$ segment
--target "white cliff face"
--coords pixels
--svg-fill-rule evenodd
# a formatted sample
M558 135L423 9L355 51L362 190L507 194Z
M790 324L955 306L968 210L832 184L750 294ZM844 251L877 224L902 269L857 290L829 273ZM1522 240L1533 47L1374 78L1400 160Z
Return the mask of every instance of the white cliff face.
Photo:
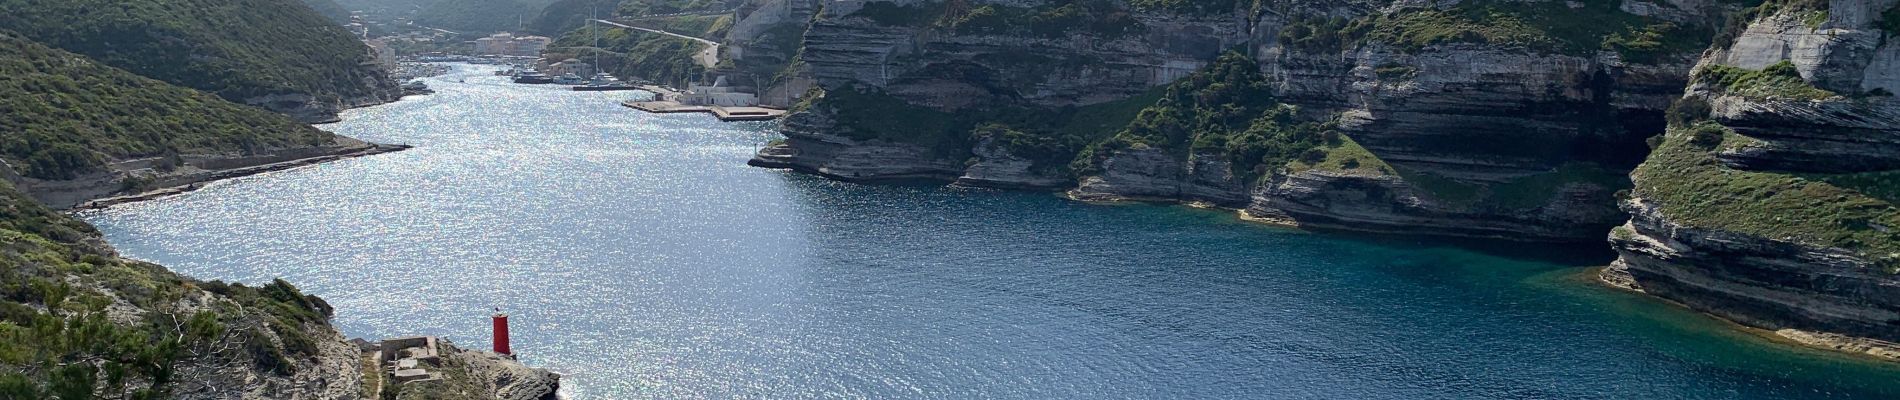
M1092 104L1127 98L1178 79L1205 65L1222 51L1246 43L1248 33L1240 18L1136 15L1142 30L1110 36L1081 29L1058 36L1007 34L959 34L931 26L935 21L925 21L917 26L889 26L855 14L867 1L829 2L807 32L803 57L814 77L825 87L850 84L878 88L915 104L946 110L962 109L983 103L1051 107ZM978 1L971 6L1034 7L1041 1ZM924 4L918 1L899 1L892 4Z
M1713 119L1754 140L1747 144L1725 149L1718 157L1726 165L1738 169L1842 173L1874 171L1900 168L1900 128L1893 121L1900 121L1900 102L1878 99L1828 101L1758 100L1723 94L1710 100Z
M953 179L963 170L960 165L920 145L873 140L859 140L844 136L840 131L850 128L838 127L829 110L820 109L815 111L796 113L786 118L781 132L788 138L784 142L768 146L748 163L753 166L789 169L845 180L858 180Z
M1692 54L1664 56L1655 61L1631 62L1612 52L1571 56L1489 44L1444 44L1408 51L1370 41L1331 51L1292 49L1280 44L1279 32L1292 21L1314 18L1353 18L1442 3L1356 0L1291 4L1250 15L1196 16L1135 13L1145 31L1115 37L1081 32L1055 37L953 33L941 27L884 25L855 14L869 1L828 2L807 33L802 57L811 76L823 86L848 85L885 92L908 103L951 112L969 112L988 106L1051 107L1092 104L1129 97L1188 75L1230 48L1248 51L1274 83L1276 97L1314 120L1337 120L1339 129L1404 174L1370 181L1362 177L1282 176L1309 196L1278 196L1269 171L1239 175L1223 157L1158 150L1124 150L1098 155L1099 171L1074 178L1074 198L1205 202L1238 208L1289 209L1291 215L1314 221L1353 221L1336 225L1372 230L1561 241L1593 241L1624 219L1611 198L1621 185L1574 183L1550 185L1535 204L1500 205L1493 201L1457 202L1415 187L1407 178L1424 175L1470 186L1492 186L1550 175L1567 166L1586 163L1608 171L1628 171L1647 151L1642 139L1661 133L1663 112L1681 92L1695 59ZM900 176L948 175L969 184L1044 187L1051 177L1024 175L1020 160L978 146L965 154L934 155L877 142L882 162L906 162L907 168L882 168ZM792 120L785 127L790 140L760 155L765 165L851 165L836 161L851 148L840 140L811 140L814 125ZM1704 0L1630 1L1622 5L1632 13L1685 23L1706 24L1722 10ZM1037 5L1035 1L976 1L969 4ZM875 174L877 169L857 168L859 174ZM928 5L921 1L900 1L893 4Z
M993 137L985 137L980 140L973 150L976 161L967 167L954 183L963 186L1017 189L1056 189L1065 187L1071 184L1070 178L1051 167L1036 165L1034 161L1013 155Z
M1605 279L1754 327L1768 329L1805 343L1852 351L1893 355L1891 342L1900 340L1900 280L1886 263L1893 255L1869 254L1802 237L1753 234L1734 227L1673 214L1659 193L1686 189L1660 186L1659 179L1638 174L1636 191L1622 206L1633 218L1609 238L1621 258L1604 273ZM1758 69L1786 61L1792 63L1809 84L1841 95L1819 100L1749 97L1726 93L1713 85L1691 86L1683 100L1708 103L1708 121L1732 129L1740 138L1725 138L1720 146L1708 150L1730 175L1791 176L1798 174L1849 174L1900 169L1900 102L1873 89L1891 91L1900 66L1892 61L1895 50L1875 24L1880 13L1895 6L1897 1L1830 1L1824 22L1810 26L1812 10L1787 10L1755 20L1731 45L1710 50L1699 64ZM1833 224L1837 221L1786 221L1790 224ZM1865 229L1886 229L1881 221L1869 221ZM1713 199L1725 193L1705 193ZM1818 202L1845 200L1813 199Z
M1803 12L1786 12L1768 16L1752 24L1728 47L1715 49L1703 62L1752 69L1759 69L1784 61L1790 61L1804 77L1820 88L1843 93L1867 92L1877 88L1892 92L1900 86L1900 48L1884 39L1885 33L1876 25L1882 12L1895 6L1896 0L1831 0L1824 11L1826 18L1819 23L1811 26L1810 14Z

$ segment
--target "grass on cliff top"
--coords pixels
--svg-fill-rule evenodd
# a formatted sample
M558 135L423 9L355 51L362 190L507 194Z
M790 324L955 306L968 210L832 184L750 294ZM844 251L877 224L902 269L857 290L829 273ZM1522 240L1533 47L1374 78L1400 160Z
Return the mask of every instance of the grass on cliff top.
M1630 188L1631 184L1626 174L1603 168L1593 163L1575 162L1562 165L1553 171L1520 177L1497 183L1478 183L1462 182L1426 172L1399 171L1407 183L1426 192L1436 199L1452 205L1469 206L1483 205L1501 210L1528 210L1547 205L1562 188L1572 185L1593 185L1613 191Z
M334 142L334 136L277 114L229 102L212 95L131 74L74 54L50 48L0 31L0 78L0 114L0 155L24 176L45 179L69 179L79 174L99 170L110 160L182 153L240 153L299 146L319 145Z
M1803 176L1780 172L1735 170L1721 165L1713 154L1722 137L1735 135L1731 130L1710 121L1692 127L1673 129L1651 158L1634 172L1636 196L1656 202L1673 222L1695 227L1721 229L1771 239L1852 250L1889 265L1900 253L1900 229L1900 211L1891 200L1896 190L1894 173L1862 174L1829 177Z
M1693 74L1693 82L1708 84L1724 92L1753 99L1817 100L1835 97L1835 93L1815 87L1801 76L1795 66L1790 61L1784 60L1759 70L1755 70L1723 65L1711 65L1701 68Z
M1303 158L1294 160L1287 165L1290 172L1297 172L1315 170L1364 176L1388 176L1397 174L1395 169L1346 135L1336 135L1338 140L1328 142L1316 148L1324 154L1315 162Z
M178 384L175 367L182 364L241 366L285 376L295 372L294 360L314 357L316 343L303 332L303 327L323 325L331 310L328 305L281 281L258 288L190 280L155 265L121 259L102 246L93 227L38 205L0 180L0 399L88 398L165 399ZM115 304L143 311L130 322L110 320L105 309ZM218 294L207 309L182 309L201 293L201 288Z
M1467 1L1447 9L1411 8L1349 21L1342 19L1297 19L1283 29L1280 40L1292 48L1316 52L1337 51L1368 41L1383 43L1408 51L1417 51L1432 45L1456 43L1473 43L1514 46L1563 54L1588 55L1600 50L1612 50L1635 62L1652 62L1669 55L1689 54L1707 47L1709 34L1701 27L1688 27L1627 13L1620 9L1620 2L1604 0L1577 1L1582 7L1572 8L1564 2Z

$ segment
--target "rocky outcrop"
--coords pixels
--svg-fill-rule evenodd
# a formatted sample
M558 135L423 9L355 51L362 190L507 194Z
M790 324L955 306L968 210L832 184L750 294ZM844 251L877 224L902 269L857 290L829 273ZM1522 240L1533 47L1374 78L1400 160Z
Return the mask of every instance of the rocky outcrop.
M1530 209L1507 212L1451 203L1417 189L1396 175L1337 171L1308 170L1278 174L1254 189L1250 203L1243 212L1252 217L1273 219L1307 228L1396 234L1450 236L1528 241L1564 241L1575 237L1598 234L1602 231L1601 220L1623 218L1621 213L1599 206L1615 201L1609 189L1587 183L1572 183L1557 187L1551 199Z
M372 144L338 135L330 145L268 150L253 154L183 154L176 157L160 157L115 161L104 171L88 174L69 180L43 180L20 176L8 168L1 168L0 176L39 202L55 209L95 208L177 194L197 189L204 183L281 170L352 157L372 155L404 150L408 146Z
M851 0L828 2L805 36L803 59L818 82L828 88L843 84L868 85L917 105L952 111L983 103L1018 103L1030 106L1061 106L1091 104L1127 98L1187 75L1215 58L1220 52L1244 43L1248 37L1241 19L1229 16L1205 17L1146 14L1133 16L1140 31L1109 33L1078 29L1058 35L961 33L932 26L938 16L924 13L917 24L888 25L857 14L867 1ZM970 6L1031 7L1042 5L1041 1L972 1ZM930 2L898 1L893 4L926 5Z
M786 140L768 146L757 154L748 164L759 167L790 169L837 179L853 181L923 179L949 180L961 175L962 167L923 146L880 140L859 140L844 136L840 131L847 128L837 126L830 113L823 109L792 114L785 119L781 133L785 135Z
M1247 203L1246 186L1231 170L1231 163L1210 154L1193 154L1184 162L1162 150L1153 148L1139 148L1115 151L1098 162L1099 173L1084 176L1076 188L1067 193L1071 198L1088 201L1178 201L1240 208Z
M1642 138L1661 132L1661 114L1686 84L1691 63L1687 58L1650 65L1625 63L1613 52L1600 52L1591 58L1474 44L1453 44L1430 47L1411 54L1372 44L1352 54L1355 61L1344 86L1328 92L1343 95L1340 101L1316 102L1315 107L1335 103L1353 105L1341 110L1340 129L1395 167L1473 183L1550 169L1567 162L1584 161L1633 165L1631 154L1642 154Z
M559 382L560 375L545 370L529 368L510 358L495 353L479 351L470 351L451 348L446 356L452 358L455 362L466 366L471 377L485 387L485 393L492 393L495 400L558 400Z
M975 162L968 166L953 183L963 186L1029 190L1046 189L1058 189L1071 185L1072 181L1068 176L1052 171L1053 168L1037 165L1034 161L1013 155L993 137L986 137L979 141L973 150Z
M1900 120L1900 103L1888 101L1830 101L1758 100L1726 95L1711 99L1712 119L1754 140L1725 149L1719 156L1724 163L1733 168L1753 170L1775 170L1832 173L1900 169L1900 127L1892 123Z
M1748 325L1771 330L1790 329L1819 331L1900 343L1900 283L1890 271L1876 266L1857 253L1840 249L1812 246L1715 229L1706 229L1675 223L1657 205L1639 198L1625 203L1633 218L1610 237L1621 257L1603 273L1612 281L1630 282L1632 288Z
M287 399L355 400L361 398L363 379L361 356L356 347L344 341L342 336L329 325L306 325L302 334L313 338L318 352L310 359L290 359L291 365L288 369L296 372L288 376L261 369L247 362L223 363L202 360L180 363L172 393L177 399L242 399L246 400ZM285 338L279 337L277 343L287 343Z
M1720 65L1755 70L1788 61L1800 72L1799 80L1782 86L1808 85L1842 95L1819 99L1781 98L1772 89L1741 95L1708 83L1691 86L1683 102L1708 105L1706 116L1677 127L1660 153L1635 175L1636 189L1622 207L1633 217L1609 237L1620 258L1603 273L1604 280L1815 346L1894 357L1900 341L1900 275L1895 275L1893 236L1885 234L1894 223L1892 199L1878 192L1892 184L1839 184L1830 178L1900 169L1900 126L1895 126L1897 103L1888 93L1899 87L1891 77L1900 75L1900 65L1887 60L1900 46L1877 38L1886 34L1873 25L1879 13L1895 6L1895 1L1828 1L1824 22L1812 23L1816 10L1785 8L1754 21L1734 42L1708 51L1701 63L1705 69ZM1810 218L1799 213L1850 202L1861 205ZM1663 176L1684 173L1684 167L1710 170L1687 182ZM1775 220L1773 226L1739 220L1757 215ZM1684 165L1681 158L1711 162Z
M1285 23L1284 16L1269 14L1256 25L1256 41L1267 41L1255 53L1282 101L1299 106L1311 118L1336 120L1337 129L1403 174L1369 177L1308 172L1276 175L1269 181L1224 186L1253 199L1249 209L1298 221L1305 226L1380 232L1571 242L1593 241L1626 217L1616 208L1613 194L1624 185L1582 181L1543 185L1533 202L1498 200L1514 183L1563 175L1557 171L1580 164L1616 173L1629 171L1647 150L1642 139L1661 133L1664 112L1686 83L1693 60L1686 53L1637 64L1610 50L1584 56L1484 44L1445 44L1405 51L1375 41L1344 49L1303 49L1281 44L1276 35L1261 33ZM1188 177L1183 161L1104 164L1101 176L1084 176L1082 192L1092 197L1175 198L1164 193L1188 182L1160 182ZM1412 179L1433 179L1437 186L1454 186L1477 193L1478 198L1423 189ZM1316 10L1331 13L1355 8L1341 7Z
M386 78L380 79L366 80L370 90L375 91L374 95L328 101L313 95L300 93L280 94L243 99L243 103L286 115L303 123L316 124L334 123L340 121L339 113L347 109L371 106L395 101L403 97L403 90L392 81ZM387 74L378 68L379 73Z
M1489 197L1515 183L1559 176L1563 169L1582 164L1616 175L1632 168L1647 151L1643 139L1661 133L1664 112L1686 84L1695 57L1685 51L1631 60L1612 50L1580 54L1483 43L1444 43L1409 49L1375 40L1342 40L1331 47L1295 45L1280 36L1291 25L1332 18L1360 18L1457 5L1353 0L1274 5L1255 14L1196 16L1135 12L1141 31L1115 36L1083 29L1056 36L986 34L946 28L930 14L915 23L881 21L861 15L867 1L828 2L808 28L802 57L810 75L822 86L851 85L881 91L906 103L955 113L991 106L1052 107L1093 104L1128 97L1177 80L1208 64L1222 49L1246 48L1273 82L1273 95L1312 120L1336 121L1336 128L1402 173L1376 178L1272 174L1267 171L1233 171L1226 157L1168 149L1124 149L1096 155L1096 167L1075 179L1071 197L1092 200L1185 201L1274 211L1321 226L1377 231L1576 242L1593 241L1625 219L1611 198L1626 185L1578 181L1541 185L1529 201L1502 201ZM868 152L896 167L850 167L850 159L873 159L867 155L848 155L828 175L862 180L883 172L905 178L946 175L974 185L1018 186L1009 176L1029 170L1022 161L979 145L966 153L937 155L889 142L875 142ZM754 164L817 170L816 162L789 162L797 158L836 160L853 146L841 140L815 140L813 125L796 118L786 121L787 142L765 150ZM1706 1L1631 1L1621 4L1623 11L1688 25L1712 26L1721 6ZM975 1L967 6L1036 7L1038 1ZM917 13L939 10L927 1L887 1ZM1471 200L1433 191L1450 185L1479 195ZM1449 183L1420 186L1413 178ZM1034 188L1055 180L1037 178ZM1278 180L1248 180L1265 174Z

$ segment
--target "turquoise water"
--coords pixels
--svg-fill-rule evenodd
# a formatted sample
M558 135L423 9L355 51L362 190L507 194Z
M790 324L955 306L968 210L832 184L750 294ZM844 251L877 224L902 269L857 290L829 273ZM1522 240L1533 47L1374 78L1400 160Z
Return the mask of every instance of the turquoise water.
M1065 201L1052 195L916 185L865 186L746 167L743 161L774 134L764 124L726 124L701 115L647 115L614 104L631 93L580 93L508 84L478 68L429 82L440 94L352 112L326 129L368 140L416 145L416 149L225 182L188 195L85 214L121 251L198 277L257 283L283 276L338 307L336 324L350 336L442 335L466 347L487 348L489 308L502 307L514 314L514 347L526 363L562 372L571 398L892 398L1681 399L1895 398L1900 392L1900 368L1773 344L1697 314L1586 283L1584 265L1604 262L1596 253L1524 260L1447 244L1310 234L1240 222L1225 212L1148 205L1100 206ZM1575 250L1518 248L1504 254L1564 255Z

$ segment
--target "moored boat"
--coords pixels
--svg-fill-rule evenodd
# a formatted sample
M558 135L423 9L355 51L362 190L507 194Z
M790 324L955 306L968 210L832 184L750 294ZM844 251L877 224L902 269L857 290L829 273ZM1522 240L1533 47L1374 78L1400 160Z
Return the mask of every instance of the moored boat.
M589 80L588 84L581 86L576 86L571 90L578 91L605 91L638 90L635 86L622 81L612 75L604 73L597 73Z
M538 72L529 71L518 74L514 79L514 83L529 84L546 84L553 83L554 79L545 74Z

